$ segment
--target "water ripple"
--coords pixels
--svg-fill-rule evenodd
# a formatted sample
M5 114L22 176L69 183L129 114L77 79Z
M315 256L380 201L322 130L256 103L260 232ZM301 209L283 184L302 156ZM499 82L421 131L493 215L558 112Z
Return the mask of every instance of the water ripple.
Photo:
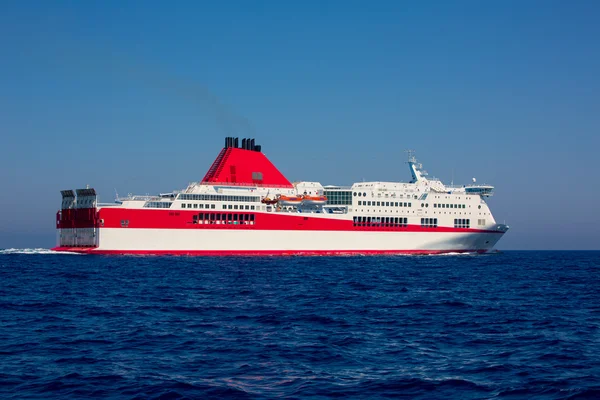
M72 257L39 249L9 249L0 251L0 398L80 399L85 398L171 399L188 398L423 398L515 398L594 399L600 397L600 252L511 252L489 255L461 255L398 257L287 257L277 258L107 257L96 256Z

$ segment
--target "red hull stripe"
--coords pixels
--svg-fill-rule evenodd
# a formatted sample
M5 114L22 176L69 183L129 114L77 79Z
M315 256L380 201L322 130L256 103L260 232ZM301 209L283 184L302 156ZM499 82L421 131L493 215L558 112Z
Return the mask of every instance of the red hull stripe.
M490 230L444 227L429 228L418 225L409 225L405 227L395 226L355 226L352 220L343 220L313 217L303 214L279 213L255 213L251 211L231 210L168 210L112 208L108 207L99 210L99 224L101 228L146 229L198 229L243 230L298 231L363 231L420 232L485 233L505 233L500 231ZM249 214L254 216L253 224L217 224L215 220L211 223L194 223L194 217L200 214L221 214L221 216L232 214L237 218L241 215ZM125 228L123 224L123 220L127 222Z
M486 251L482 250L217 250L219 251L211 250L98 250L94 248L68 247L54 247L52 251L71 252L86 254L113 255L171 255L194 256L326 256L355 255L405 255L461 253L482 253Z

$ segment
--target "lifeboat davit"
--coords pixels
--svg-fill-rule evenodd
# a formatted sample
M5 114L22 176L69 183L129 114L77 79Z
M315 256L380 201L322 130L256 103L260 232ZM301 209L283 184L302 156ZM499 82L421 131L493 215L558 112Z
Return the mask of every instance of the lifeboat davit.
M305 205L322 205L326 204L327 200L327 197L322 195L320 196L318 195L314 196L308 195L304 195L302 199L302 204Z
M293 206L300 205L304 199L300 196L290 196L280 195L278 198L278 204L284 206Z
M268 197L264 197L266 198L261 199L261 203L269 205L273 205L277 203L279 201L276 199L271 199Z

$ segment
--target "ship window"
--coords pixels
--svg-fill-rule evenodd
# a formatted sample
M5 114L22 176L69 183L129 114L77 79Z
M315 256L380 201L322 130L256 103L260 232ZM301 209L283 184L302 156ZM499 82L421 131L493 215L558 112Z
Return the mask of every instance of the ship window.
M245 205L245 210L249 210L249 205Z
M184 203L182 203L181 206L181 208L186 208L186 204Z
M232 214L227 214L227 219L228 221L232 221Z
M426 202L425 207L428 208L428 203L427 204Z
M438 218L421 218L421 226L424 227L436 227L438 226L437 219Z
M230 203L228 206L228 209L232 209L232 205Z
M211 209L215 209L215 204L211 204Z
M388 202L385 203L388 208L390 204L389 202Z
M253 205L249 207L251 207L251 210L255 210L255 206Z
M218 213L216 215L216 220L219 221L221 220L221 215L222 214Z
M254 214L250 214L250 221L254 221L255 219L255 215Z
M408 203L408 207L412 207L412 203Z
M378 200L377 205L378 206L380 206L381 201L380 203Z
M237 210L238 209L238 205L237 204L232 207Z
M470 228L470 219L455 219L454 222L454 227L457 228Z
M194 203L193 207L194 206L193 208L198 208L198 204Z
M353 196L357 196L357 192L355 192L354 191Z
M193 223L196 224L197 224L198 220L198 215L193 215Z
M227 205L224 204L222 207L223 209L227 209Z

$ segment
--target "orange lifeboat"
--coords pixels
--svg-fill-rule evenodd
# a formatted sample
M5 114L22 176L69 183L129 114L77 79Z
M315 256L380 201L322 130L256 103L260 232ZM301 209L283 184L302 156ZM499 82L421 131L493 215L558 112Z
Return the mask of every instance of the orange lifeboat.
M292 196L280 195L278 198L278 202L280 205L287 206L293 206L301 204L303 200L303 196Z
M313 195L315 196L309 195L304 195L302 198L302 204L305 205L322 205L326 204L327 200L327 197L323 195Z

